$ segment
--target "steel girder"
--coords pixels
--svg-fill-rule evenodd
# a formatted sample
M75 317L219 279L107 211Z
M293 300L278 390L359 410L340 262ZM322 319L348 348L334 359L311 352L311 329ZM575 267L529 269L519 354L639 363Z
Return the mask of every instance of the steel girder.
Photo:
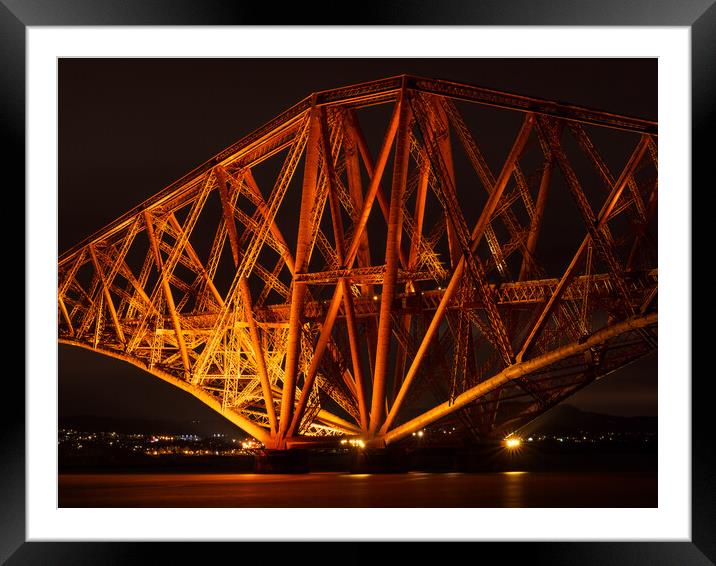
M325 443L325 435L355 435L378 447L397 441L416 430L453 416L473 436L499 435L526 422L589 383L656 349L657 273L654 227L657 124L641 119L433 79L402 76L313 94L61 255L58 264L58 340L127 361L193 394L270 448ZM486 136L468 115L487 106L521 114L521 126L510 120L500 133L511 138L511 149L492 168L477 139ZM551 204L577 220L583 229L561 235L574 244L559 273L545 266ZM614 176L590 132L602 128L620 136L620 173ZM363 117L367 107L390 107L387 123ZM577 209L560 205L559 191L573 200ZM594 187L589 174L601 179L602 187ZM456 165L460 153L468 168Z

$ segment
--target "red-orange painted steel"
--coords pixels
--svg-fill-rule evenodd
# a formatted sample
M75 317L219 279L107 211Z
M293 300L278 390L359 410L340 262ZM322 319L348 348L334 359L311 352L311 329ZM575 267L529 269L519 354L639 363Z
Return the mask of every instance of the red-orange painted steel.
M58 340L127 361L195 396L271 449L338 445L350 435L354 446L385 446L446 419L469 441L499 435L522 425L591 382L653 352L657 348L658 275L655 239L658 169L655 122L451 82L405 75L314 93L62 255L58 262ZM472 104L499 107L523 118L518 132L513 119L503 126L514 141L496 178L461 107ZM564 209L585 231L564 234L578 251L556 259L569 266L558 273L539 258L555 199L563 188L578 206ZM623 171L615 180L600 154L591 128L608 128L629 138L609 150L622 152ZM573 152L596 171L610 194L591 191ZM380 124L362 120L367 108L382 104L392 113ZM464 209L475 190L487 192L487 202L475 211ZM577 144L561 144L562 132L575 136ZM594 260L583 261L588 247L594 247ZM392 167L392 183L384 179L386 168ZM555 182L557 166L566 183ZM634 150L634 131L642 135Z

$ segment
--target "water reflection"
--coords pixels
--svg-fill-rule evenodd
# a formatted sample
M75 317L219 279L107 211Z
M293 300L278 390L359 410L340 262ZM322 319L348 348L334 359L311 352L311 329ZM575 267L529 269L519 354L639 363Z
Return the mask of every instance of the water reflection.
M59 507L383 507L657 507L657 474L648 472L601 473L540 473L514 470L500 473L446 473L364 474L329 473L303 474L90 474L60 475L59 480Z
M504 506L509 507L523 507L527 506L525 500L525 483L524 478L527 474L527 472L521 471L510 471L502 473L506 477L506 482L504 486Z

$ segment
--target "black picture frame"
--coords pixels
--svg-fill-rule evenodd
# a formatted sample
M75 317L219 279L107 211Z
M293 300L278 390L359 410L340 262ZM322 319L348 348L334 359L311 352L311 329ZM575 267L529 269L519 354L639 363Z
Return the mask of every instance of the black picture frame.
M454 0L440 2L387 0L355 10L349 22L331 3L286 4L279 9L268 4L241 5L223 0L159 0L151 3L137 0L0 0L0 120L2 137L6 170L17 174L11 187L24 186L25 121L25 71L26 27L31 26L165 25L316 25L471 25L644 26L685 26L691 28L692 102L692 184L708 179L710 141L707 136L713 122L716 93L716 5L713 0L670 1L666 0L603 0L597 3L580 0L528 0L465 2ZM711 432L707 373L692 381L692 534L690 542L567 542L483 543L491 551L498 553L503 564L524 560L540 564L650 564L713 564L716 559L716 472ZM24 383L7 375L3 387L4 408L1 413L0 440L0 560L12 564L92 564L141 563L152 554L162 554L162 563L193 561L210 556L206 543L199 545L153 543L25 542L25 440ZM334 551L347 562L357 564L373 560L372 544L350 543L354 548ZM240 553L242 561L262 559L263 545L243 543ZM294 548L295 542L272 546L271 557L301 555L307 551ZM14 265L24 265L24 257Z

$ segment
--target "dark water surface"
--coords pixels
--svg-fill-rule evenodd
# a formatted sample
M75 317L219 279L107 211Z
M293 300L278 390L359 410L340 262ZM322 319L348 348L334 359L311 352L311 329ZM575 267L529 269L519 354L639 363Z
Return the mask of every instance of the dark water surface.
M486 473L428 473L412 472L403 474L353 474L341 473L273 474L64 474L59 476L59 507L65 507L638 507L657 507L657 474L650 472L508 472Z

